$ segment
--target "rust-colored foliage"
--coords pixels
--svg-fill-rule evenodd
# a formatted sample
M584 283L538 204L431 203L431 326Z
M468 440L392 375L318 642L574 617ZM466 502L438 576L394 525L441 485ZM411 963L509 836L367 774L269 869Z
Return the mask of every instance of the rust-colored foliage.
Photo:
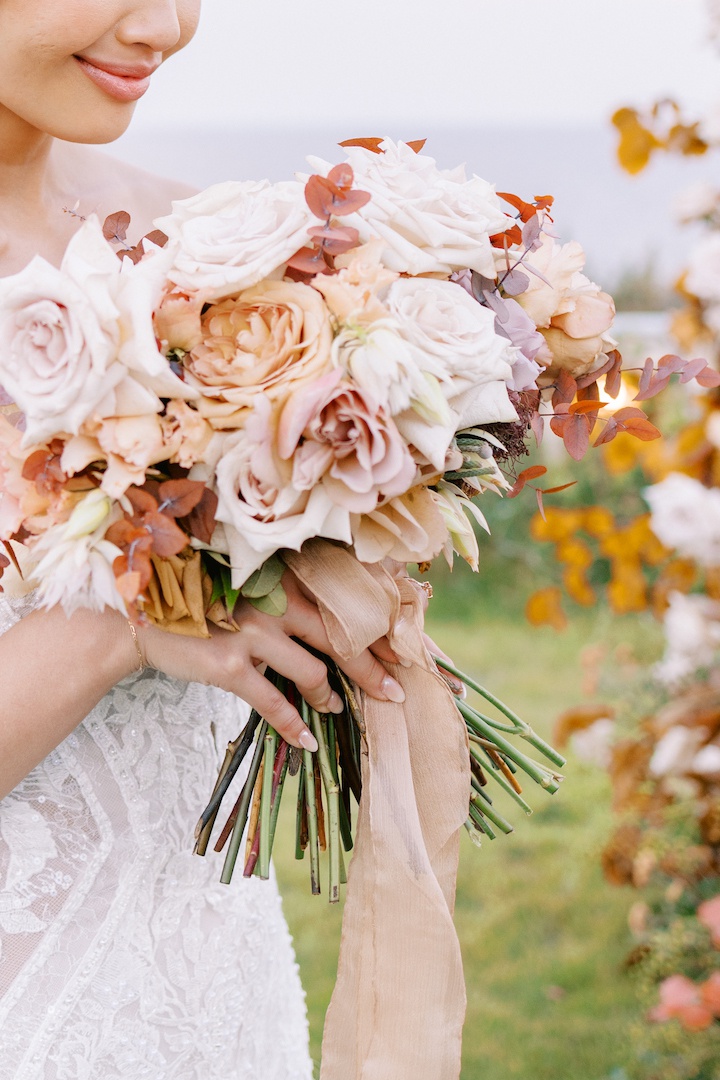
M359 241L358 231L353 227L337 224L336 219L352 214L365 206L370 199L369 193L353 188L354 177L352 168L344 162L330 170L327 177L312 175L305 185L305 197L309 208L323 225L309 229L310 244L299 250L288 262L288 273L299 281L320 274L332 273L334 268L334 258L356 247ZM361 146L363 140L350 143Z

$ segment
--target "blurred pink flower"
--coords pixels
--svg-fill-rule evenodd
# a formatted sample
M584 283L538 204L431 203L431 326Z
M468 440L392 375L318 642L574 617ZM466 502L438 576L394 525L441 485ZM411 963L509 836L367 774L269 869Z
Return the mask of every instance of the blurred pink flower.
M714 1018L712 1009L703 1001L699 987L686 977L681 975L674 975L665 979L660 985L660 1004L651 1009L648 1018L659 1023L676 1017L686 1030L694 1031L705 1029L711 1025Z

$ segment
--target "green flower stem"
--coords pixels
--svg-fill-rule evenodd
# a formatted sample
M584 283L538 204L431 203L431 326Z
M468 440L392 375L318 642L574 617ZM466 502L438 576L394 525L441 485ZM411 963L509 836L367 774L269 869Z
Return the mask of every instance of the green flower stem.
M478 808L470 801L469 811L469 815L474 824L486 835L491 839L495 839L496 835L489 822L484 817Z
M351 850L353 846L352 827L350 818L340 783L338 763L338 746L336 732L335 717L329 713L326 718L329 757L334 781L338 784L340 791L339 805L340 823L340 829L343 845L346 851Z
M318 821L315 788L314 767L313 754L307 750L303 750L303 756L304 762L305 794L308 816L308 829L310 856L311 890L314 895L320 895Z
M479 790L476 795L471 796L470 802L503 833L507 835L514 831L513 827L502 815L498 813L490 803L487 796Z
M272 853L284 786L289 764L288 744L281 739L277 754L273 787L272 811L270 825L270 854L272 858Z
M468 817L464 823L464 826L468 833L471 841L476 847L480 848L482 847L482 843L478 828L475 825L471 817Z
M303 842L303 818L307 811L305 796L305 768L304 761L301 761L300 767L298 771L298 788L296 818L296 835L295 858L300 861L304 858L307 841Z
M484 687L442 658L434 657L435 662L475 691L493 705L510 720L517 730L517 733L542 753L554 764L560 767L566 765L566 760L530 728L524 721L499 699Z
M248 775L243 789L237 816L228 848L220 880L225 884L229 884L232 878L239 850L247 820L254 789L263 755L264 739L267 728L267 723L262 721Z
M493 743L502 754L506 756L541 786L551 792L557 791L559 787L558 779L540 764L531 760L519 751L498 732L488 725L469 707L463 701L457 700L456 705L465 718L470 721L475 730L484 735Z
M533 812L532 808L512 786L492 762L491 767L486 770L486 774L504 790L525 812L529 817ZM473 751L471 742L471 753L482 765L486 765L486 761L479 758Z
M329 857L329 903L339 902L340 870L340 810L339 785L333 773L327 742L327 732L319 714L313 709L310 713L312 731L318 743L318 756L321 775L326 794L328 810L328 829L327 842Z
M211 829L221 803L240 765L244 759L253 741L254 735L261 718L256 711L252 710L247 724L238 739L228 745L225 761L221 770L210 801L200 818L197 826L195 835L198 840L209 824ZM232 755L228 762L228 752ZM205 852L198 850L199 855Z
M204 812L196 828L195 855L205 856L207 848L219 809L220 803L219 801L206 818L207 811ZM212 795L214 797L228 772L232 762L236 744L230 742L226 749L225 755Z
M270 871L270 825L272 813L273 786L278 739L277 732L272 728L268 728L264 741L265 746L263 779L261 796L259 828L260 835L259 844L258 876L263 879L268 880Z

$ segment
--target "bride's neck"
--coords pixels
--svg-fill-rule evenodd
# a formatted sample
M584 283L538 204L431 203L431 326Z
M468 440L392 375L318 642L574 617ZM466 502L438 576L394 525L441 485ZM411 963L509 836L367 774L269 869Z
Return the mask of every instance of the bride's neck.
M0 105L0 202L26 206L30 209L41 206L57 184L55 144L56 140L48 134L39 130Z

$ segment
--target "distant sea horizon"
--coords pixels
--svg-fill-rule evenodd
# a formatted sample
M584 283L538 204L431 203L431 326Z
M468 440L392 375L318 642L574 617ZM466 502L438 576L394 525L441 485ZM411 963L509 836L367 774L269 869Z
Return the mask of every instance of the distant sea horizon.
M626 272L641 272L650 265L659 283L668 285L679 275L696 232L675 222L674 201L691 183L719 176L717 156L687 159L658 156L643 173L633 178L624 173L615 160L615 135L609 123L606 128L478 128L460 127L389 132L391 137L413 139L428 136L425 152L436 158L440 166L449 168L465 162L469 173L477 173L501 189L527 196L554 194L556 228L561 239L578 239L587 252L589 272L611 289ZM226 179L286 179L305 168L306 154L341 161L340 139L371 133L308 125L303 128L166 128L157 130L133 128L108 151L159 175L179 177L200 188Z

